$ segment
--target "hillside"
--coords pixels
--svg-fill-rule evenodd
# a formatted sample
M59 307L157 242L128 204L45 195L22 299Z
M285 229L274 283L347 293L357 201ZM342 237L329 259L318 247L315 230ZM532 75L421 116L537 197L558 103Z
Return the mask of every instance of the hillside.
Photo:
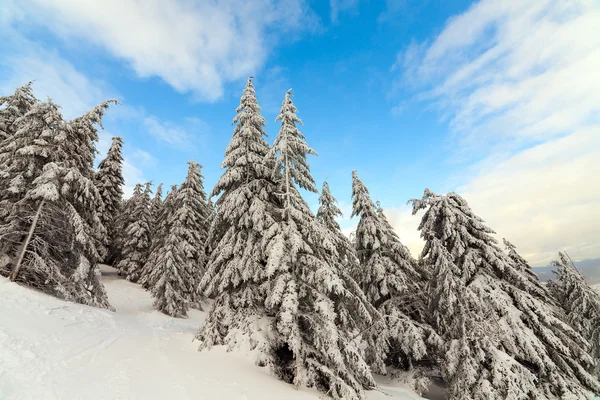
M102 279L107 289L111 304L117 309L116 313L62 301L20 286L0 277L0 346L2 353L0 360L0 400L43 399L47 400L64 399L234 399L239 400L318 399L322 394L314 390L302 389L297 391L291 386L268 375L267 371L258 367L243 354L226 352L220 347L208 352L197 352L198 343L191 340L204 319L204 312L191 310L189 319L174 319L153 310L151 296L140 287L118 277L112 268L104 266ZM368 399L393 399L412 400L421 398L402 388L381 386L386 395L376 391L368 393Z
M592 259L588 259L579 261L575 263L578 269L586 278L589 283L593 285L600 284L600 258L596 258ZM555 276L552 272L555 268L550 265L545 266L537 267L533 268L534 272L538 275L541 281L546 281L555 277Z

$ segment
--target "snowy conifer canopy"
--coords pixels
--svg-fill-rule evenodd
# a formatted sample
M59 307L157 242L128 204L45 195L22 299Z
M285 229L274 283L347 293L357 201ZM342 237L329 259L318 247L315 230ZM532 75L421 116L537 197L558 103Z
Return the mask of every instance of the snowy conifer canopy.
M25 115L37 101L33 93L32 86L32 82L30 82L25 85L16 89L14 95L0 96L0 140L3 140L15 134L18 128L16 122L21 117Z
M414 213L421 209L426 209L419 227L421 235L426 242L422 255L432 265L442 268L441 263L456 276L449 282L436 282L434 289L437 297L433 300L442 308L433 315L438 329L449 343L451 348L442 356L442 364L453 366L454 364L471 366L458 375L454 367L446 368L446 377L451 387L459 385L462 389L453 392L453 398L587 398L591 391L600 391L600 386L591 374L593 362L583 338L562 320L554 304L545 302L544 288L499 248L492 236L493 231L473 213L464 199L454 192L442 197L426 189L423 199L412 199ZM462 320L466 328L448 330L447 323L451 320ZM468 380L467 377L474 368L478 373ZM459 315L443 315L454 310ZM450 303L462 306L449 307ZM445 251L440 251L440 244L444 247Z
M557 301L566 313L567 322L590 342L590 351L596 362L596 376L600 378L600 294L588 285L584 277L577 269L565 253L559 252L559 260L551 262L556 269L554 272L557 276L556 280L549 283L552 293Z
M133 195L129 201L130 219L130 223L125 227L126 239L123 246L123 258L116 266L120 273L125 275L128 280L136 282L141 278L142 269L147 260L152 242L151 231L151 224L150 203L151 183L147 182L143 190L141 184L137 184L134 189Z
M354 170L352 175L353 215L360 217L355 236L355 244L360 264L354 275L358 284L365 293L367 298L385 317L381 328L374 330L368 338L367 359L373 370L379 373L386 373L386 366L390 365L408 370L413 364L425 359L431 352L430 348L439 341L433 330L426 323L423 314L425 310L424 283L416 265L408 250L401 242L383 215L371 200L368 190Z

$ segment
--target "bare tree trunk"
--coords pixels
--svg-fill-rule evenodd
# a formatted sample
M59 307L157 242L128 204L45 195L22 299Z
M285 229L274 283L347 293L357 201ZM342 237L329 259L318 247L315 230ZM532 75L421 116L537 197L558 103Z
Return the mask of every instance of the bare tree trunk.
M14 268L9 277L10 280L13 281L16 279L30 241L32 237L39 219L42 210L45 202L45 200L42 200L37 210L27 236L19 252L18 259L16 264Z

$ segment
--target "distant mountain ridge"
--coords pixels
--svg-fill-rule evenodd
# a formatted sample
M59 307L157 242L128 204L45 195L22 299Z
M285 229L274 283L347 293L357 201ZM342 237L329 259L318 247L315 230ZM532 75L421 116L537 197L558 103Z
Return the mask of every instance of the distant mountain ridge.
M588 283L592 285L596 285L600 284L600 258L596 258L592 259L588 259L575 262L577 269L585 276ZM550 279L554 279L555 275L551 272L556 268L550 265L539 267L534 267L533 271L539 276L540 280L544 282Z

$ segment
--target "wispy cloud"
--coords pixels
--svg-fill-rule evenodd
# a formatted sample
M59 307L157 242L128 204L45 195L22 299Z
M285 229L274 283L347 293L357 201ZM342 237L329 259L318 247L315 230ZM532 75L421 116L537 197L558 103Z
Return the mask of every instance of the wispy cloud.
M546 263L559 249L571 249L577 258L600 256L600 215L593 203L600 195L599 167L600 147L600 38L597 31L600 24L600 6L596 1L580 0L565 2L542 0L532 2L483 0L474 4L465 12L449 20L438 36L422 43L414 43L401 53L396 66L403 84L418 89L416 98L439 109L442 117L447 119L457 145L452 156L477 162L468 169L471 173L460 190L475 211L503 236L509 237L534 264Z
M124 60L141 77L159 77L180 92L193 91L200 99L212 101L222 97L224 83L246 77L257 72L266 60L270 48L276 45L282 35L288 40L307 31L314 30L318 25L318 19L303 0L274 0L260 1L230 0L191 2L184 0L163 1L151 0L140 2L136 0L108 0L100 2L92 0L37 0L26 2L5 0L6 11L3 20L22 26L33 25L42 26L65 40L74 42L84 40L101 48L116 58Z
M337 23L340 14L349 12L352 13L356 12L359 5L359 0L330 0L330 18L333 23Z

